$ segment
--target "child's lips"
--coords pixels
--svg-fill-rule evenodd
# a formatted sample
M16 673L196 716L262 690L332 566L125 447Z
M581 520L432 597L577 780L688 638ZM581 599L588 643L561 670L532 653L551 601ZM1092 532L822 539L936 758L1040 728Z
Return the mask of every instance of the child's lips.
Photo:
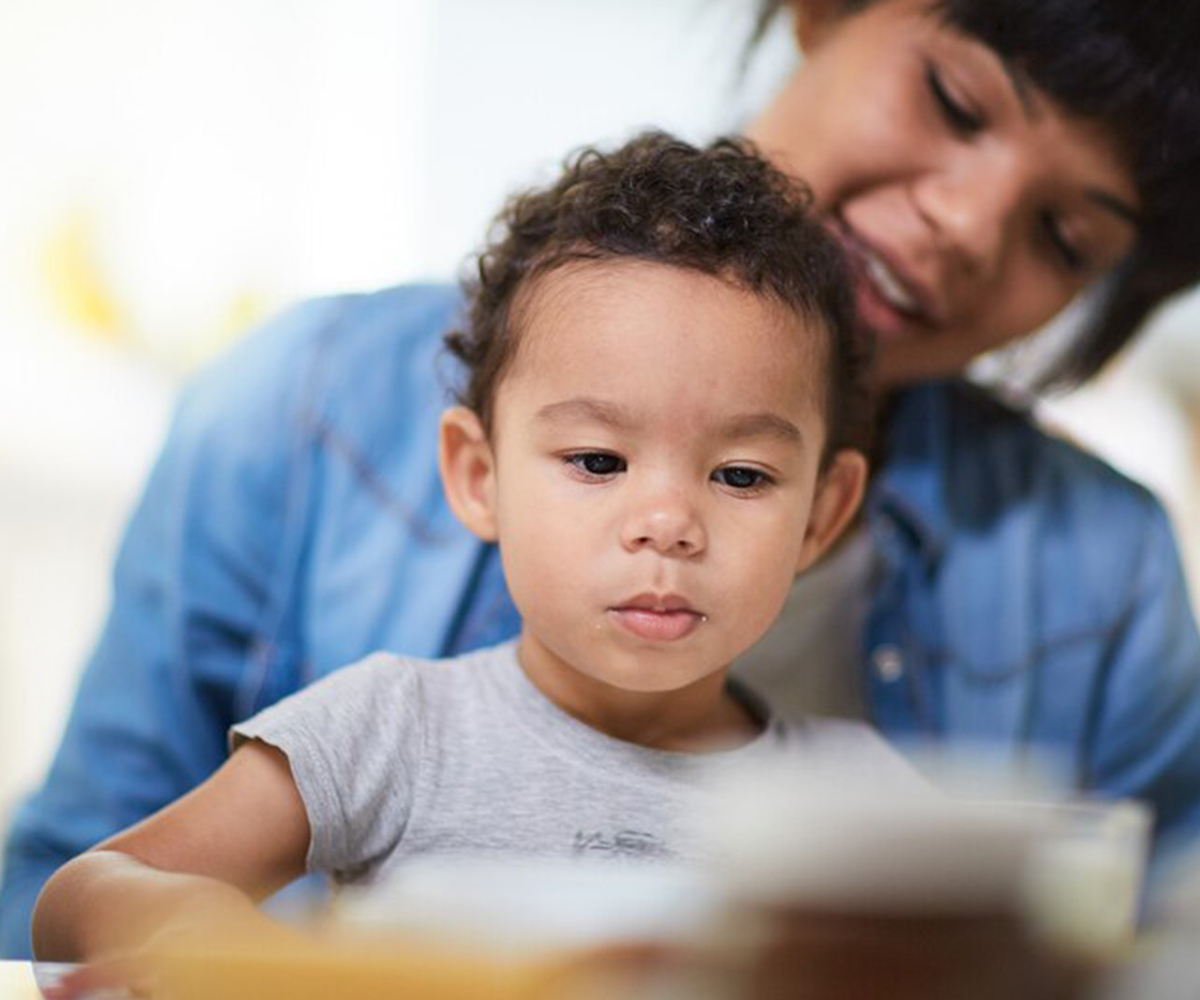
M707 617L691 608L678 608L670 609L635 606L610 607L608 614L619 626L641 639L658 642L672 642L680 640L692 634Z

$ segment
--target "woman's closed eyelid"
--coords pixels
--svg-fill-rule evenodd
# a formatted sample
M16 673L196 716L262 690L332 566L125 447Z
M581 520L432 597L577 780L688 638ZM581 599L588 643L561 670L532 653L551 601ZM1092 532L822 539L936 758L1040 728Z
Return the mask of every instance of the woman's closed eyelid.
M952 127L966 135L972 135L983 129L987 123L983 114L970 105L960 96L955 93L955 89L947 80L943 72L933 60L927 60L925 66L925 82L942 116Z
M931 56L925 60L925 79L926 85L942 117L954 131L971 139L988 126L987 116L964 98L949 76ZM1082 275L1092 270L1094 263L1093 257L1071 231L1072 227L1064 224L1059 210L1052 206L1037 214L1035 239L1044 247L1048 247L1058 264L1074 275Z
M1042 214L1041 223L1045 237L1050 243L1054 251L1065 266L1073 272L1083 272L1089 270L1091 262L1089 256L1071 236L1055 213L1049 211Z

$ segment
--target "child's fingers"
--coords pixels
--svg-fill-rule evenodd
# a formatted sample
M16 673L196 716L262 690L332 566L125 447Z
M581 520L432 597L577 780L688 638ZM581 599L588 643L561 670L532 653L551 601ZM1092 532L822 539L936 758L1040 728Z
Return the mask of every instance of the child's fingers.
M43 996L48 1000L122 1000L129 997L151 997L154 993L151 973L144 958L132 955L123 955L88 963L66 973L54 985L43 988Z

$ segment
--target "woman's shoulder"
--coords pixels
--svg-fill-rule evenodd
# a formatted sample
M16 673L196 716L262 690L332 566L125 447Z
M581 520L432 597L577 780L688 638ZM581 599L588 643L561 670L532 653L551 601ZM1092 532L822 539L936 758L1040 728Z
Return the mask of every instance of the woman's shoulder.
M346 294L306 300L286 309L244 334L234 345L198 372L183 389L176 414L175 424L191 436L247 442L270 442L280 438L279 429L364 412L390 411L413 397L413 386L422 390L421 399L437 384L440 399L445 391L432 375L445 329L456 319L462 297L453 285L399 285L371 293Z
M1153 494L1087 451L1041 427L1029 412L1001 401L981 389L956 381L916 387L896 401L889 426L889 449L872 486L870 513L878 530L906 540L926 566L938 565L939 598L956 611L945 618L963 625L953 640L961 651L973 646L972 662L1007 662L1015 655L992 625L1001 620L1014 644L1023 632L1014 622L1022 622L1045 639L1080 634L1100 634L1126 620L1131 607L1151 591L1169 588L1177 597L1185 590L1170 520Z
M298 370L310 366L315 354L337 365L379 361L382 353L412 351L428 340L438 340L459 309L462 297L455 286L439 284L404 284L366 293L352 293L311 298L286 307L245 332L230 348L205 367L192 381L193 391L225 387L229 397L273 374L279 382L293 382Z
M177 404L163 456L197 482L210 484L231 496L234 482L243 494L260 497L253 510L284 512L283 496L305 483L347 482L352 495L378 498L387 508L409 512L420 510L436 479L436 431L439 414L449 400L455 372L442 350L442 334L456 320L462 299L457 289L447 285L405 285L376 292L309 300L287 310L247 334L188 383ZM346 506L338 516L355 517L355 512ZM315 475L301 476L299 470L312 467Z
M1122 517L1143 521L1159 518L1162 510L1151 492L1078 444L1042 425L1029 406L1001 399L986 389L958 379L925 384L907 391L895 401L888 431L888 446L881 473L896 486L922 489L926 497L935 496L949 511L980 526L995 518L1011 517L1016 507L1025 507L1062 526L1078 528L1100 518Z

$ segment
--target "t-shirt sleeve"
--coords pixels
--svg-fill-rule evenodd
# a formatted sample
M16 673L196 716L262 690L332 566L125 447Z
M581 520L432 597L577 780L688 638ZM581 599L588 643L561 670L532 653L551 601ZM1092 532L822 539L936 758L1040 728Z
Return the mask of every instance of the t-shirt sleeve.
M394 850L404 834L411 808L422 743L422 689L418 670L409 662L381 653L332 674L230 729L231 750L254 738L283 751L306 810L311 832L307 861L308 870L329 873L338 883L365 881Z

